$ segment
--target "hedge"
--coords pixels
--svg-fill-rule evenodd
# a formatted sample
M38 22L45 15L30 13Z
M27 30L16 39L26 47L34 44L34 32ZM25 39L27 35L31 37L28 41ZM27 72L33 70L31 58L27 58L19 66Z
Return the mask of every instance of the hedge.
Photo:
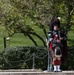
M43 57L47 54L47 48L41 47L10 47L12 48L8 48L4 49L3 53L1 54L0 59L1 60L0 63L2 65L1 68L4 69L20 69L18 68L23 69L32 69L33 63L33 53L35 53L35 55L42 58ZM47 64L47 55L46 57L40 60L41 59L35 58L35 68L40 68L44 69L48 66L44 64Z
M47 48L43 47L30 47L26 46L28 47L13 47L4 49L2 53L0 53L0 68L3 69L32 69L33 67L33 54L37 55L35 57L35 69L39 69L46 70L48 65L48 54L47 56L48 51ZM74 52L74 47L68 47L68 56L67 60L64 64L63 63L61 68L64 70L74 70L74 54L73 56Z

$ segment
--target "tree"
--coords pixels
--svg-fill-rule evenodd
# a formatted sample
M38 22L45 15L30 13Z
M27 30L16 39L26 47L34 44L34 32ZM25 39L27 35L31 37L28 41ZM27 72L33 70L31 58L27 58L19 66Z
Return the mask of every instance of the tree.
M44 39L38 34L36 34L38 33L34 31L34 27L37 26L42 29L47 39L47 32L45 28L46 24L47 26L51 20L52 19L59 16L62 17L61 24L62 22L62 26L63 28L64 26L65 30L70 29L71 25L73 25L74 14L73 10L74 12L74 4L73 0L68 0L70 1L65 0L61 1L63 0L58 1L60 0L10 0L4 1L6 0L1 0L0 3L1 8L0 6L0 8L1 12L0 10L1 15L0 13L1 17L0 15L1 20L1 24L3 24L8 32L9 36L11 36L16 33L18 32L22 33L26 36L27 36L32 40L36 47L37 46L38 46L36 42L32 36L30 35L33 35L37 37L43 42L44 46L46 46Z
M62 23L63 25L61 26L65 28L65 30L70 29L70 28L74 23L73 24L74 17L73 19L74 13L74 0L67 0L69 1L65 0L59 0L61 1L57 0L53 0L55 1L52 0L52 8L53 6L54 10L52 14L54 14L53 17L54 18L58 16L61 16L62 18ZM56 8L57 8L57 9L56 10ZM55 12L54 13L54 11L55 11Z

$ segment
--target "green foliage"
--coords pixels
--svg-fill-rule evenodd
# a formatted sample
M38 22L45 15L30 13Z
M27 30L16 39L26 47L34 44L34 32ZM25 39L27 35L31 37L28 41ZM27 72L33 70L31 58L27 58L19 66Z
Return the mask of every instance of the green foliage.
M36 26L40 26L41 28L41 25L45 25L49 24L46 22L50 22L51 19L59 16L62 17L62 21L61 21L64 25L62 26L65 26L69 21L69 19L72 21L70 21L72 24L73 16L74 16L73 13L74 9L73 7L74 3L73 5L73 0L66 1L66 0L61 1L57 0L52 1L50 0L43 0L45 1L41 0L37 1L38 0L30 0L32 1L28 0L29 1L25 0L15 0L17 1L13 0L9 0L7 3L5 0L5 2L1 0L1 12L4 12L0 15L2 15L1 18L2 19L4 20L2 21L4 24L5 25L10 29L7 30L14 31L12 32L19 30L17 31L21 32L19 28L20 27L24 26L24 30L28 28L26 28L27 25L30 29L34 29L32 27Z
M45 43L45 38L44 31L42 34L41 28L43 31L45 28L47 32L48 30L47 24L49 24L50 20L53 18L60 16L61 18L61 27L65 28L66 29L70 29L66 27L71 26L73 27L72 30L73 31L74 31L74 26L71 25L73 25L74 25L74 0L0 0L0 26L1 24L0 29L3 29L4 29L4 32L0 34L0 35L7 36L11 36L18 32L21 33L22 33L26 36L30 38L34 43L37 41L39 45L43 42L38 42L40 41L36 38L34 37L38 37L41 40L37 35L38 34L44 41ZM10 64L11 57L15 61L21 59L19 60L23 59L22 60L25 58L21 58L21 55L25 53L23 52L22 51L24 49L22 48L11 48L11 49L7 49L3 54L4 55L0 54L2 55L0 59L1 60L0 62L2 65L1 67L5 68L9 67L10 68L31 68L32 65L29 64L33 62L27 62L26 64L23 60L23 62L19 62L18 64L18 62L14 63L16 62L11 62ZM65 69L73 69L73 62L74 61L70 59L72 58L71 57L73 56L72 52L73 54L73 48L71 53L71 51L69 51L70 57L68 60L68 61L69 62L69 59L71 62L70 63L67 63L69 64L65 66L68 68ZM69 36L74 34L72 33L73 34L69 34L68 44L70 46L74 46L73 43L73 39L70 39L73 37ZM42 61L38 62L39 61L38 59L37 64L41 66ZM3 41L1 36L1 41L0 40L1 45L0 46L3 44L2 41ZM45 67L43 66L40 68L45 69ZM18 35L16 40L17 40L20 35ZM21 49L22 49L21 51L21 52L16 50L18 50ZM33 38L37 39L36 40L36 41L32 39ZM23 67L19 67L22 66L22 63L23 63ZM15 67L14 65L16 64L17 66ZM14 43L17 41L13 42L13 39L12 42ZM4 27L2 28L2 24ZM69 43L70 41L71 43L70 45ZM40 67L38 66L34 65L37 67ZM21 44L22 43L18 44L21 45ZM7 52L6 52L7 50L9 51ZM11 55L15 54L14 55L14 56ZM14 35L13 37L15 38ZM17 56L19 57L14 57ZM38 28L39 26L39 30ZM71 65L71 67L69 66ZM15 44L14 45L15 47ZM11 53L8 53L9 52ZM5 53L7 54L4 54ZM28 63L28 66L27 64ZM71 64L72 63L72 66Z
M29 68L31 69L33 64L32 65L33 61L33 54L34 52L36 56L40 57L44 57L47 53L47 52L46 48L40 47L11 47L13 48L8 48L4 50L0 58L1 58L0 61L0 63L2 67L0 68L5 69L15 69L22 68L20 69L25 68L26 70L26 68L30 69ZM43 64L47 63L47 57L43 58L45 59L40 60L36 58L34 59L36 60L35 63L35 68L40 68L45 69L47 65L43 66L40 65L45 65ZM46 61L45 62L45 60L46 60Z
M32 40L35 45L37 46L36 42L32 36L31 35L31 34L37 37L42 41L43 41L44 45L45 46L46 46L45 44L45 40L43 40L41 36L38 34L37 33L34 29L38 27L37 26L43 30L43 32L47 38L47 33L46 35L47 29L45 28L46 24L47 26L51 20L52 19L59 16L61 17L61 26L66 29L68 29L68 27L74 24L73 22L74 18L73 19L74 13L74 4L73 0L68 0L70 1L65 0L61 1L57 0L52 1L54 0L37 0L39 1L35 0L10 0L4 1L6 0L0 0L0 11L1 9L0 14L1 16L0 17L1 21L0 22L2 26L3 24L6 29L7 32L8 30L8 35L11 36L16 33L18 33L16 32L22 33L27 36L28 36L30 40Z
M40 69L44 70L47 69L48 64L47 66L48 62L47 64L48 60L48 56L46 55L47 53L47 48L43 47L31 47L25 46L27 47L14 47L5 49L1 54L0 52L0 68L3 69L32 69L33 67L33 52L35 55L35 69ZM62 63L62 67L61 65L62 70L74 70L74 65L73 67L74 62L73 58L74 59L73 53L74 55L74 53L73 49L74 51L74 47L68 47L68 57L65 63L63 65Z

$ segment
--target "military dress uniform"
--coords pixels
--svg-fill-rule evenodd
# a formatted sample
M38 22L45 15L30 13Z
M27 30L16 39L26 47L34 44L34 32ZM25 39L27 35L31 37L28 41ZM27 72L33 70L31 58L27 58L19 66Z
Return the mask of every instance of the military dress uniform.
M59 30L55 30L53 29L54 25L58 25L56 26L60 27L60 21L58 19L54 21L51 23L51 27L52 26L49 33L48 34L48 43L50 52L50 56L52 59L52 63L54 71L58 72L61 71L60 68L62 61L61 63L62 52L63 44L62 46L61 39L59 43L56 41L59 40L61 38L63 38L60 31Z

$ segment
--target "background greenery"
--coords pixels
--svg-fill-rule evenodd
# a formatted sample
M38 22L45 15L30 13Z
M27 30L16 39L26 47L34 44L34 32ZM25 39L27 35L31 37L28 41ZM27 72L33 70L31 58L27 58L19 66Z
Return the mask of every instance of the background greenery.
M10 47L11 47L14 46L12 47L17 46L34 46L33 42L26 36L25 36L21 33L16 33L14 36L10 37L10 40L5 42L7 42L7 48ZM74 26L73 25L67 35L68 40L67 41L68 46L72 46L73 48L74 44L74 31L73 30ZM4 42L3 38L4 38L3 26L0 26L0 51L2 51L4 47ZM36 28L35 31L42 36L45 41L46 41L46 39L45 35L41 34L43 33L42 30L43 29ZM42 42L37 38L38 37L33 36L35 40L36 40L39 45L39 46L43 46ZM46 27L47 28L47 32L50 30L48 29L50 28Z
M11 64L7 61L11 61L10 56L15 59L17 58L18 61L18 58L21 59L20 56L22 52L23 55L22 50L24 48L17 47L16 49L15 46L31 46L38 47L43 46L41 47L46 47L46 43L47 33L49 30L50 21L55 18L59 16L61 17L61 29L62 27L65 31L68 30L67 35L68 51L68 58L67 62L69 62L62 65L63 69L67 70L68 68L70 70L74 69L73 62L74 64L74 55L73 57L74 51L74 0L67 0L69 1L65 0L0 0L0 50L1 56L0 61L1 59L0 63L1 63L0 65L2 69L3 69L8 66L9 67L13 68L14 64L13 63ZM10 37L10 40L5 42L7 43L7 49L4 49L4 48L3 44L4 46L3 38L5 37ZM23 64L22 63L19 64L15 63L19 66L15 68L21 68L20 65L20 64L24 67L22 68L30 68L28 67L32 68L31 67L29 62L29 67L23 66ZM40 64L37 65L40 66L41 66L43 62L39 60ZM46 69L46 65L45 67L41 67L39 68ZM12 56L11 54L12 51ZM25 64L24 61L23 63ZM19 49L19 53L18 51Z
M33 59L32 61L33 57L32 58L32 59L27 62L24 61L27 60L33 53L33 52L37 53L35 54L41 57L42 57L46 54L47 50L47 49L46 47L45 51L43 47L40 48L40 47L36 49L36 47L34 47L34 45L31 40L24 36L23 35L23 34L18 33L16 34L12 37L11 36L10 41L11 42L7 41L7 49L4 49L3 46L4 42L3 44L3 35L2 37L3 33L0 37L1 41L0 39L0 51L1 49L0 56L0 68L3 69L20 69L18 68L24 69L28 68L32 69L33 63ZM68 58L66 63L62 65L62 69L65 70L73 70L74 68L73 64L74 62L73 58L74 60L74 54L73 56L74 52L74 37L73 39L74 35L74 32L71 30L68 32L67 38L68 37L67 43L68 45ZM35 58L35 68L38 69L39 69L39 68L44 70L47 69L47 55L45 58L40 60L40 59ZM42 35L41 30L38 29L40 28L36 29L38 33L42 36L45 41L46 39L44 35ZM39 45L39 46L43 46L40 40L33 36ZM72 29L74 27L70 28ZM43 54L42 55L42 56L39 55ZM20 56L24 55L23 56L23 57ZM2 29L1 32L3 31ZM16 67L15 65L16 63Z

